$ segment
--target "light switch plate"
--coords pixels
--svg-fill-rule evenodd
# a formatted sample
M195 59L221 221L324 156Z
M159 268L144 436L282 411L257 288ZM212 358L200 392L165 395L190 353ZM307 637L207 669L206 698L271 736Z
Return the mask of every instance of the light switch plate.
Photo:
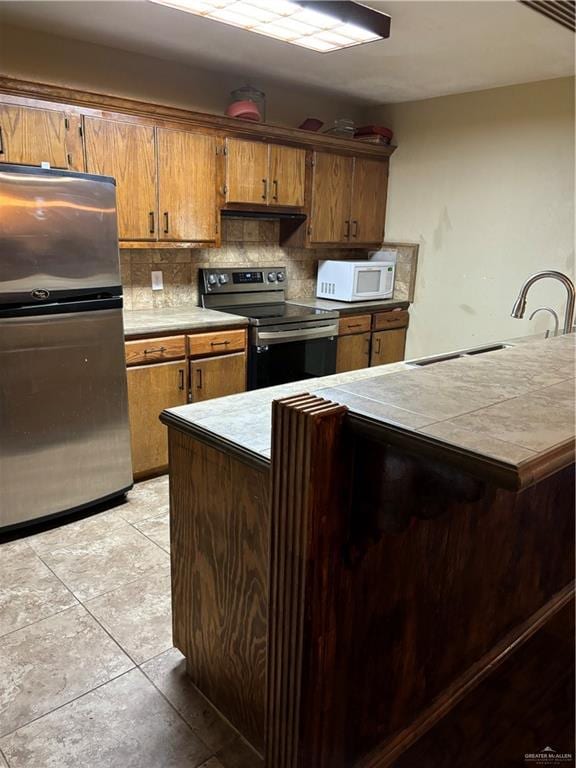
M152 290L163 290L163 271L151 271L151 280Z

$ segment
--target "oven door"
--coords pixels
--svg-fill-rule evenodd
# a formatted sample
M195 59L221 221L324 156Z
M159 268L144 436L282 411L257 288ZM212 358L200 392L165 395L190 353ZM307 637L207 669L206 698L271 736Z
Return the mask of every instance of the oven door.
M332 334L328 336L319 329L311 332L281 331L258 331L250 350L249 358L248 389L255 389L333 374L336 370L337 336L337 326L334 324Z
M354 267L353 283L353 300L370 300L390 297L392 293L394 281L394 267L390 265L381 265L374 266L358 266Z

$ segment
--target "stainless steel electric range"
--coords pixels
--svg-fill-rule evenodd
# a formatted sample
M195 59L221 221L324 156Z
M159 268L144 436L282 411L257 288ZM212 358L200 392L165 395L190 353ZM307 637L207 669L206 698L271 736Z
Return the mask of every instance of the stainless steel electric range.
M212 268L200 270L200 288L203 306L249 318L248 388L255 389L335 373L338 318L338 312L297 306L286 301L287 276L285 267L252 268Z

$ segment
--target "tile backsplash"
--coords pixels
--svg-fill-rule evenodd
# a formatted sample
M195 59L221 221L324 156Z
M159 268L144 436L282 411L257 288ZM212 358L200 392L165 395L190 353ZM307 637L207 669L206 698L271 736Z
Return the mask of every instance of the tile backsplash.
M287 298L314 297L317 261L324 258L367 259L367 252L347 249L337 250L284 248L279 245L279 222L272 220L222 218L222 246L218 248L194 249L152 249L141 250L123 249L120 253L125 309L145 309L180 306L187 303L199 305L198 268L212 266L285 266L288 274ZM390 246L398 250L397 276L395 298L408 298L414 281L417 246L399 246L395 244ZM164 289L156 291L151 290L151 271L162 270Z

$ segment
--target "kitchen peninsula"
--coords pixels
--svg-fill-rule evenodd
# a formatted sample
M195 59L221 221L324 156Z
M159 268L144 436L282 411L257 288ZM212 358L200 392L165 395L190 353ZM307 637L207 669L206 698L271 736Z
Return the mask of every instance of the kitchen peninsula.
M541 749L538 738L561 740L570 731L569 678L564 677L572 656L564 631L573 594L574 334L550 339L493 346L492 352L463 354L435 365L399 363L237 395L227 399L170 409L161 416L169 428L173 618L174 642L187 658L187 671L201 691L265 757L266 768L375 768L422 765L428 751L439 765L465 764L470 767L493 764L474 723L493 718L493 749L524 751ZM524 680L523 650L539 642L538 661ZM548 734L530 732L530 706L541 707L533 722L555 723ZM445 735L464 723L469 732L459 745ZM499 680L499 674L519 675L526 688ZM525 720L525 733L505 725Z

